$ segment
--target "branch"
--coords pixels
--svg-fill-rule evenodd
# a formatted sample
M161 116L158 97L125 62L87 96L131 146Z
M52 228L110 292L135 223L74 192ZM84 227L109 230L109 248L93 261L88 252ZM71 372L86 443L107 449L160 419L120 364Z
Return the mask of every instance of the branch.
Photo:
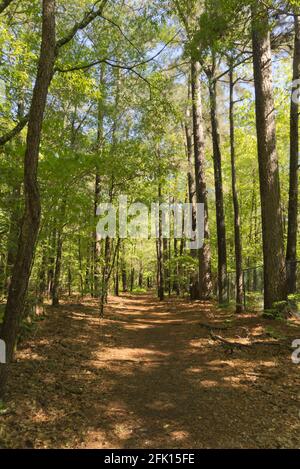
M102 0L101 6L95 11L91 11L86 13L82 21L74 25L74 26L67 35L56 42L56 55L58 55L59 49L71 41L79 30L82 30L96 18L96 17L101 15L104 8L108 2L108 0ZM27 125L29 115L27 115L21 119L13 129L5 134L0 138L0 146L5 144L21 132L23 128ZM3 0L0 6L0 13L4 11L4 9L14 0ZM99 3L98 0L95 5Z
M101 5L97 10L87 12L81 22L75 24L71 30L64 37L57 41L56 46L56 53L58 54L60 48L64 46L72 40L77 33L77 32L86 28L96 17L101 16L104 8L108 2L108 0L102 0ZM95 2L98 3L100 2Z
M67 73L75 71L85 70L93 67L102 63L104 63L109 66L115 68L126 70L133 73L145 82L148 86L150 91L150 96L151 94L151 83L140 73L135 69L135 66L141 65L142 63L134 65L129 66L125 65L115 62L110 61L107 59L100 59L86 64L75 66L67 69L63 69L58 67L55 68L55 71L57 71L61 73Z
M0 4L0 15L10 4L10 2L11 4L13 0L3 0Z
M27 125L29 117L29 114L28 114L22 118L13 129L2 136L0 138L0 147L9 141L21 132L26 125Z
M120 33L129 44L140 54L141 54L141 51L139 49L131 40L123 31L119 24L115 23L112 19L105 17L107 16L101 15L101 18L108 22L112 25L117 28Z

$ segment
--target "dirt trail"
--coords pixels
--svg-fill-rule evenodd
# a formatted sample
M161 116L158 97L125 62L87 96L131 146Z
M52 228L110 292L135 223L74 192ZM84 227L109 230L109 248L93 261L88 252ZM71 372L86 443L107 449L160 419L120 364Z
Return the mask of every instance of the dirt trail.
M299 447L300 402L297 386L300 382L300 368L292 364L288 344L300 334L299 326L290 326L269 322L250 315L235 319L227 312L217 312L212 305L171 300L163 304L147 295L135 297L112 298L104 321L98 319L96 303L91 300L78 304L64 304L55 309L48 307L46 320L39 323L37 330L20 345L10 378L7 414L0 416L0 447L12 447L143 448ZM236 340L242 344L257 343L246 347L231 347L211 337L210 330L228 340ZM284 338L279 346L265 333L269 326L275 328Z

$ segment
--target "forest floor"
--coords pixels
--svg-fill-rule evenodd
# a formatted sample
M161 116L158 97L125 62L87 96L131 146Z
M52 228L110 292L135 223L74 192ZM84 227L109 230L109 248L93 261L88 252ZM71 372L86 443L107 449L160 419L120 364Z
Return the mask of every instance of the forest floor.
M0 448L223 448L300 448L300 367L291 362L291 342L300 336L300 326L298 321L271 321L250 313L238 316L229 311L217 309L213 304L172 299L161 304L151 295L129 296L111 299L104 320L99 320L96 301L90 299L74 304L63 303L57 308L48 307L46 318L21 341L10 375L6 408L0 411Z

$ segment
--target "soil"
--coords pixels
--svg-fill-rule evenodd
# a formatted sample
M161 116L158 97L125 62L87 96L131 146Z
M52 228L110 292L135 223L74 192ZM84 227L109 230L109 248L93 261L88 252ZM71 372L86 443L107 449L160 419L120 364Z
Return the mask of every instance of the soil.
M0 412L0 447L5 448L289 448L300 448L300 367L291 362L292 341L300 337L299 320L274 321L249 313L237 316L231 311L218 309L214 304L173 299L160 303L152 295L126 296L110 298L104 321L99 318L97 301L86 299L71 303L66 301L56 308L48 307L45 318L22 339L11 369L6 403Z

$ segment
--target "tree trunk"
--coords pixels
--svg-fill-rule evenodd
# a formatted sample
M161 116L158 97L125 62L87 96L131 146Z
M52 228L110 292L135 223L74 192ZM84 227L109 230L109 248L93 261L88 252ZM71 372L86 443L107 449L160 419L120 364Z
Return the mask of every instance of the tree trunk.
M139 288L143 288L143 271L141 266L139 273L139 281L138 279Z
M134 288L135 275L135 271L134 267L131 268L130 277L130 292L132 292Z
M299 98L293 94L298 94L300 85L299 81L300 79L300 17L296 14L294 18L295 30L294 52L293 65L293 82L290 115L290 161L289 184L288 226L287 247L286 257L287 265L287 288L289 295L296 292L297 253L298 203L298 182L299 148Z
M168 239L167 238L163 238L163 251L164 279L164 290L165 292L169 292L170 288L170 280L169 261L168 241Z
M159 211L158 218L159 222L157 244L157 265L158 297L160 301L164 301L164 273L163 250L163 244L162 221L162 216L161 211ZM160 205L161 203L162 194L161 189L161 184L159 181L158 192L158 199Z
M18 240L20 233L20 207L21 187L18 181L12 191L10 205L12 208L10 216L10 224L8 237L7 252L6 274L5 285L5 289L8 293L10 285L12 272L15 262L17 251L18 244Z
M86 259L85 278L85 286L84 290L86 295L91 294L92 292L92 273L91 264L92 262L91 255L93 251L93 247L94 243L89 240L88 241L87 246Z
M174 274L173 272L174 277L173 286L173 291L175 291L177 296L181 295L180 294L180 290L179 277L180 275L178 257L178 241L175 237L174 239L174 255L175 261Z
M63 237L62 239L63 234L60 232L58 233L57 246L56 259L54 277L52 292L52 306L58 306L59 304L59 295L60 283L61 265L62 255Z
M101 249L101 239L95 227L95 233L93 259L93 268L94 282L93 296L98 297L100 293L100 283L101 271L100 267ZM97 173L95 177L94 212L95 225L97 225L97 209L100 202L100 197L101 189L100 182L101 182L99 173Z
M43 242L42 249L42 255L41 262L39 270L38 279L38 299L39 303L43 304L44 300L44 296L46 291L47 283L46 273L47 265L48 252L47 247L47 239Z
M112 255L113 247L113 240L107 237L105 241L105 265L103 269L102 276L101 294L100 299L100 318L104 318L104 307L107 302L108 292L109 283L111 275L115 265L116 258L119 252L120 242L120 238L118 238L113 254ZM111 259L111 264L109 267L109 262Z
M100 159L104 141L104 107L105 101L104 97L105 75L105 64L101 64L99 85L101 96L98 102L98 121L97 144L97 149ZM93 258L94 264L93 273L94 271L94 295L97 297L100 293L101 267L100 269L101 247L101 238L95 228L95 235L94 254ZM97 223L96 219L97 215L97 208L100 202L101 186L101 180L99 171L97 166L96 170L95 183L95 190L94 211L95 223Z
M64 230L64 222L66 210L67 200L63 199L60 211L59 218L60 225L58 229L58 232L56 246L56 253L55 266L53 283L53 287L51 292L52 294L52 306L58 306L59 304L60 282L61 272L62 254Z
M115 296L119 297L119 256L120 252L119 248L116 257L116 266L115 271L116 269L115 276Z
M20 234L16 259L11 281L1 334L1 338L6 344L7 364L0 365L0 395L2 396L4 391L8 372L8 365L12 359L20 322L23 313L34 252L40 224L40 198L37 179L38 162L43 119L49 87L52 79L55 59L55 0L43 0L42 41L36 81L34 88L28 123L27 143L24 162L24 183L25 207Z
M122 245L122 251L121 264L121 268L122 286L122 290L124 293L128 291L127 278L127 272L125 256L125 245L123 240Z
M227 257L226 234L223 191L222 168L222 163L220 141L219 123L217 111L217 84L213 71L209 76L210 113L211 121L213 148L213 156L214 170L215 186L216 208L217 234L218 256L218 296L220 304L226 302L227 298L226 292L227 284Z
M52 294L52 291L54 278L55 262L56 242L56 238L57 234L56 229L54 229L50 236L50 255L48 261L47 286L48 284L47 295L49 299Z
M200 85L200 66L199 62L192 61L191 70L192 97L193 103L193 121L194 143L195 177L196 199L198 203L204 204L205 219L204 234L204 242L203 246L199 251L199 299L207 300L211 297L212 293L211 264L211 252L209 242L209 234L208 211L207 195L205 173L205 158L204 135L202 113L201 86Z
M188 198L189 202L192 206L192 228L195 232L197 223L196 218L196 199L195 176L195 167L193 153L193 135L191 129L191 115L189 107L187 107L186 114L185 131L186 147L186 151L188 162ZM198 259L199 264L197 272L193 272L190 277L190 296L191 300L195 300L199 298L199 286L200 264L200 255L199 250L191 249L190 252L190 256L194 259ZM190 99L190 86L188 92L188 96Z
M72 295L72 274L71 267L69 264L68 269L68 293L69 299Z
M80 292L82 298L84 294L84 292L83 276L82 263L82 258L81 239L79 236L78 243L78 258L79 270Z
M263 250L264 266L264 308L268 309L273 307L274 302L286 300L286 278L282 219L280 199L280 191L278 159L276 148L276 135L275 114L272 83L272 65L270 37L267 11L263 8L253 8L252 28L253 60L256 101L256 119L260 186L262 219Z
M232 193L234 212L234 225L235 247L236 278L236 312L239 313L243 312L244 308L244 292L243 281L242 258L242 249L240 227L240 222L239 205L236 181L236 174L235 137L234 114L234 86L233 71L231 67L230 74L230 117L229 115L230 123L230 140L231 162Z

